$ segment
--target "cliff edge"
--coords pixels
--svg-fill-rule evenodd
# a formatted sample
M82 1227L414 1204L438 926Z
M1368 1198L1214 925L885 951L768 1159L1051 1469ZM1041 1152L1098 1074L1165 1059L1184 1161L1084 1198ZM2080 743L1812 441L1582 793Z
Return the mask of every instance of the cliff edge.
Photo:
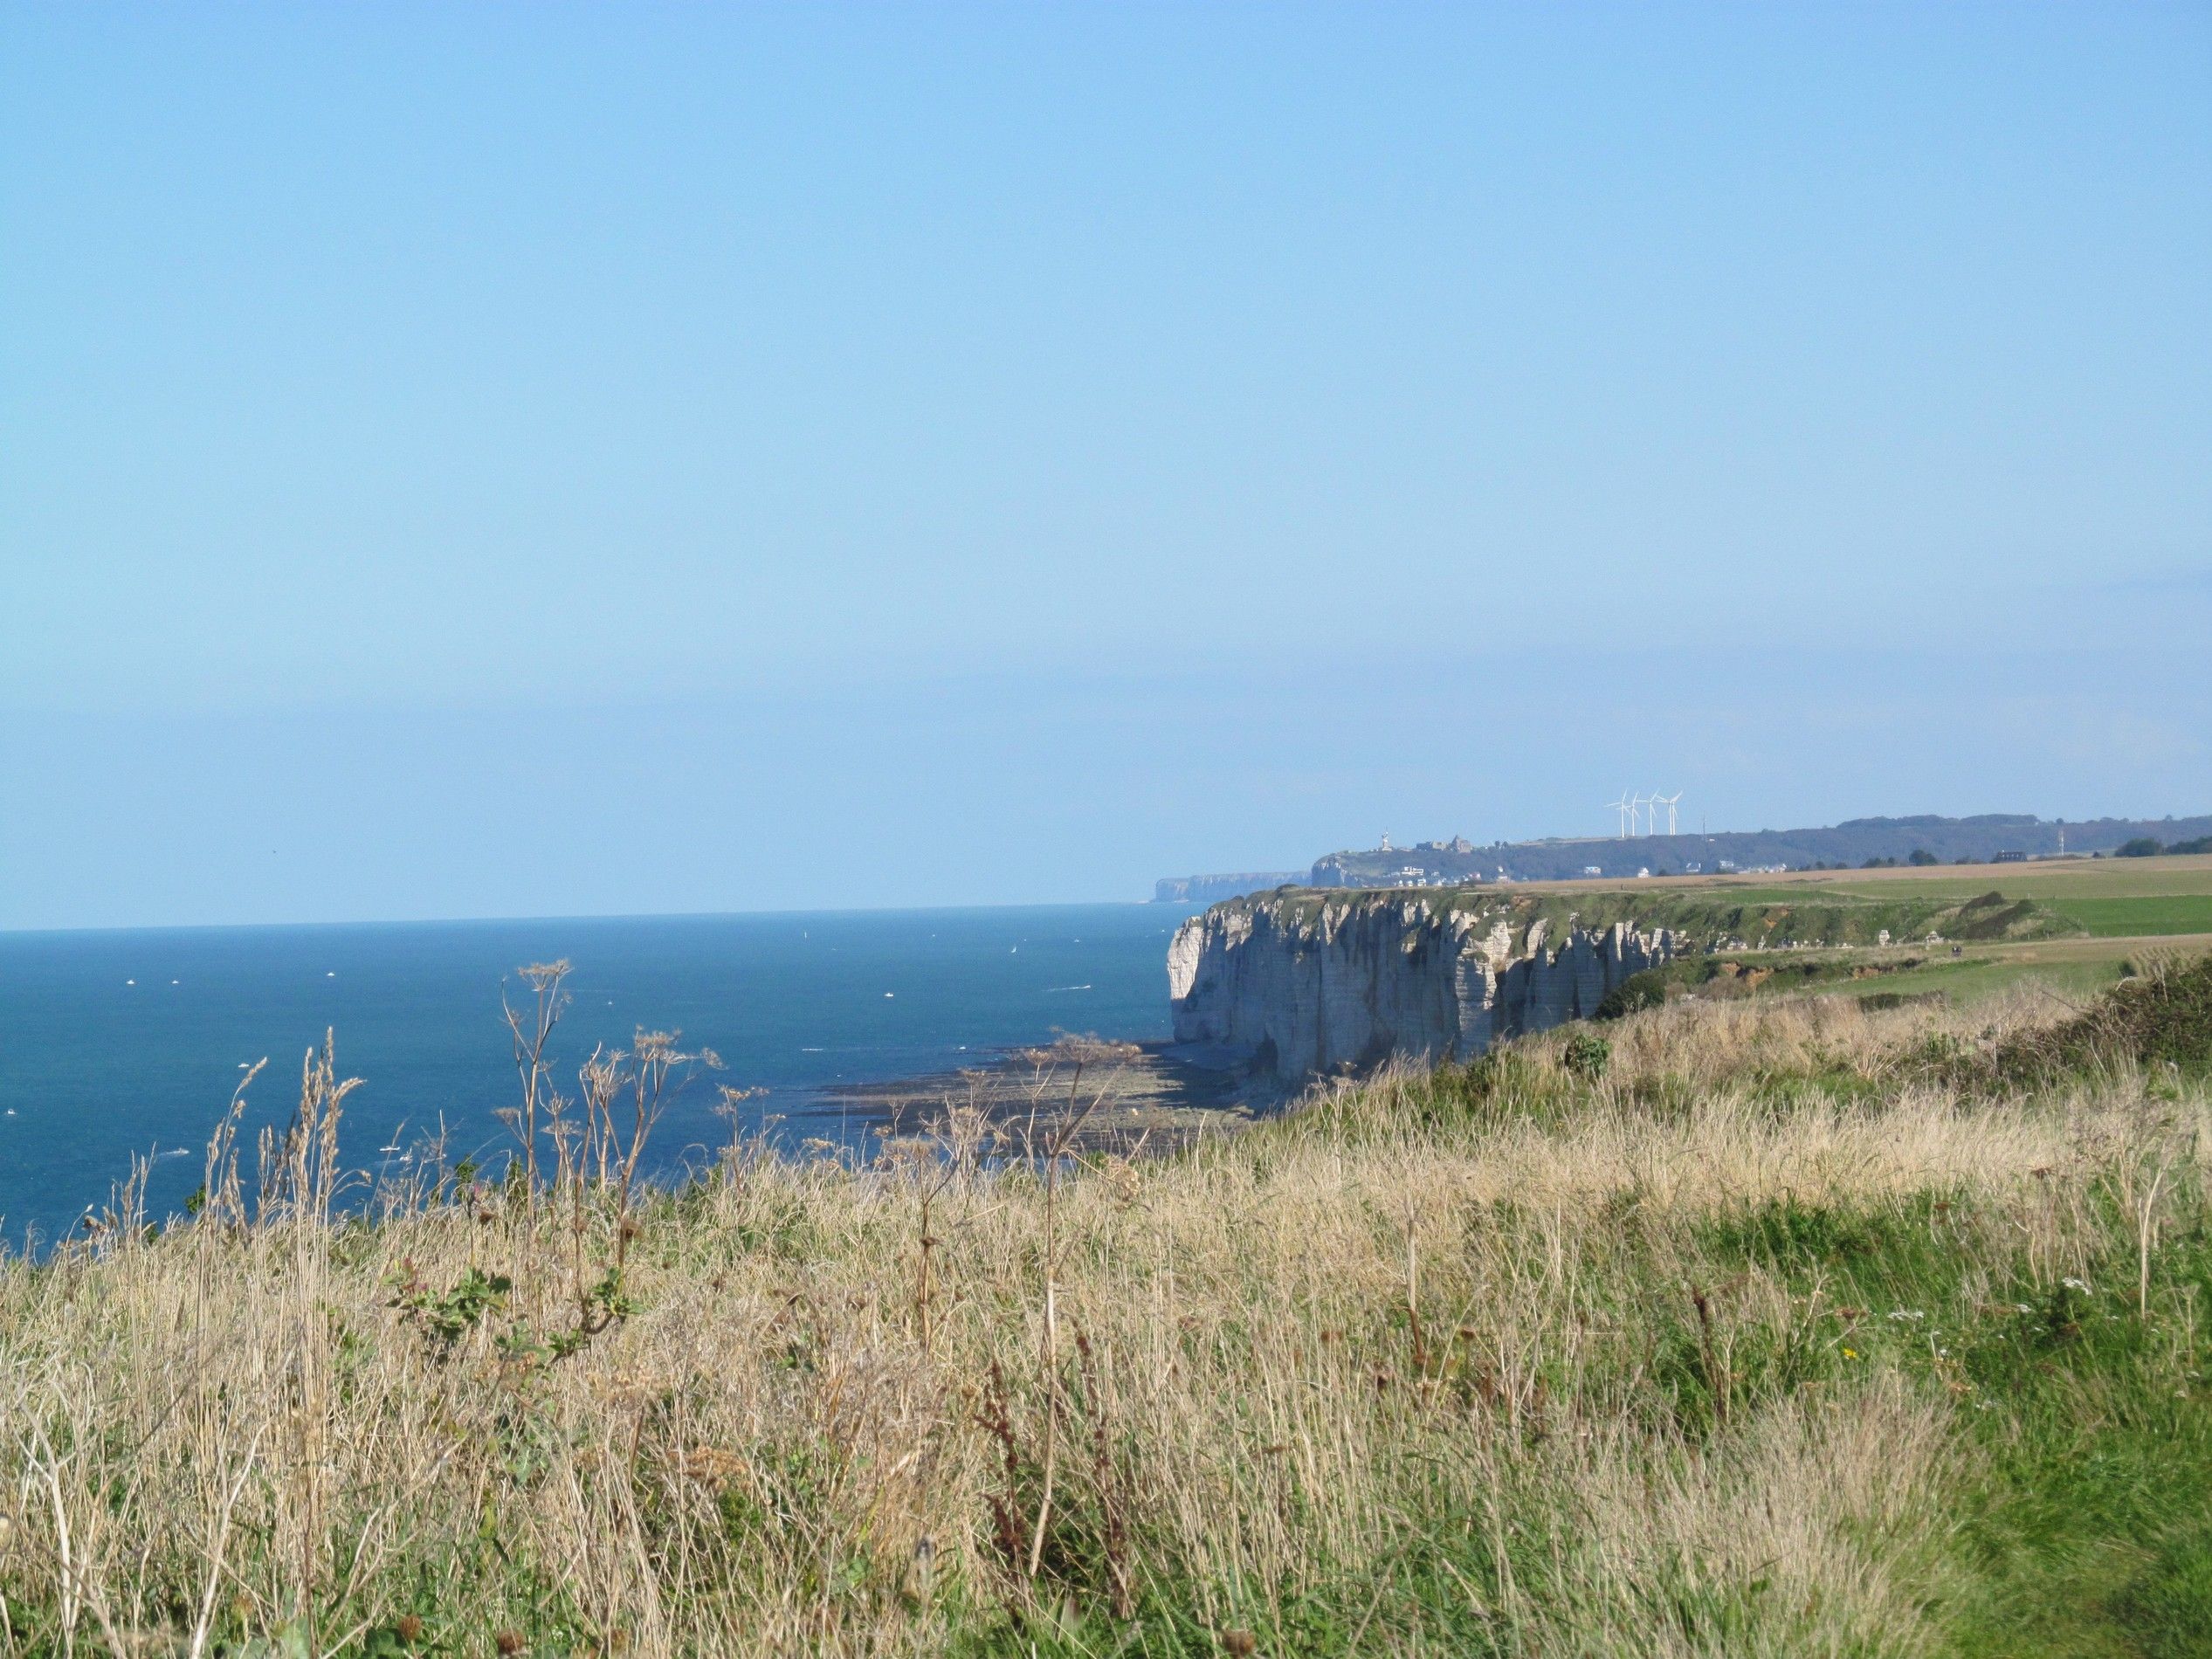
M1471 1058L1498 1042L1594 1015L1609 993L1631 976L1692 952L1871 947L1909 940L2032 937L2053 931L2054 920L2030 903L1991 893L1965 903L1813 894L1747 903L1719 891L1522 891L1466 888L1430 892L1285 890L1221 903L1178 927L1166 958L1176 1042L1211 1049L1261 1077L1286 1086L1340 1068L1365 1069L1393 1056L1428 1061Z
M1168 961L1176 1041L1228 1049L1247 1057L1254 1070L1286 1084L1345 1065L1363 1069L1393 1055L1434 1060L1477 1055L1498 1040L1592 1015L1609 991L1629 976L1669 960L1678 946L1664 926L1646 931L1621 919L1596 928L1570 925L1554 931L1552 917L1537 915L1517 925L1509 905L1460 907L1424 898L1361 895L1314 905L1286 897L1223 905L1183 923L1170 943Z

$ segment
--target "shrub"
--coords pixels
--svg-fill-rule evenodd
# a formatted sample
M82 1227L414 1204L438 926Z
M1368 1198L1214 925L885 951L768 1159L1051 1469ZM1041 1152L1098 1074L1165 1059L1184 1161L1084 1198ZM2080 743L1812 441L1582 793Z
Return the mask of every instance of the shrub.
M1943 1006L1948 1002L1947 994L1940 990L1913 993L1893 991L1882 991L1866 995L1859 999L1860 1008L1867 1012L1886 1011L1910 1006Z
M1594 1017L1599 1020L1616 1020L1633 1012L1662 1006L1666 1000L1667 976L1664 969L1650 969L1631 975L1610 989L1595 1009Z
M2160 842L2150 836L2138 836L2126 841L2117 849L2117 856L2126 857L2140 857L2158 856L2166 850Z
M1595 1081L1602 1077L1609 1066L1611 1056L1611 1045L1603 1038L1586 1031L1577 1033L1568 1040L1562 1053L1562 1063L1570 1072L1587 1081Z
M2212 954L2178 967L2164 963L2131 964L2141 970L2106 992L2081 1014L2057 1025L2031 1031L2006 1044L1996 1057L2001 1074L2019 1080L2035 1080L2117 1059L2199 1072L2212 1071Z
M1925 848L1915 848L1909 856L1908 863L1914 866L1933 866L1940 862L1933 854Z

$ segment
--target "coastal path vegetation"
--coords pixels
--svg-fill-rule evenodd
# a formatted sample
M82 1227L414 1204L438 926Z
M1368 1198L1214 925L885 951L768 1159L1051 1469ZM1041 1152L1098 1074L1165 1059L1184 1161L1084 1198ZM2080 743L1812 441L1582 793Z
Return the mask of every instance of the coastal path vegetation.
M712 1059L658 1032L556 1079L538 1035L561 994L551 964L515 1010L518 1154L504 1179L427 1156L408 1181L349 1193L339 1151L348 1082L334 1044L307 1057L291 1130L242 1149L226 1116L195 1215L157 1226L125 1187L100 1224L40 1256L0 1263L0 1653L31 1655L790 1654L2166 1655L2201 1654L2212 1614L2212 1212L2207 1209L2212 965L2147 957L2110 990L1877 1005L1842 990L1673 1002L1514 1043L1470 1064L1331 1081L1253 1128L1133 1157L1087 1146L1078 1131L1113 1101L1112 1045L1041 1051L1036 1114L1017 1125L949 1102L864 1159L787 1159L743 1138L674 1188L635 1179L660 1102Z

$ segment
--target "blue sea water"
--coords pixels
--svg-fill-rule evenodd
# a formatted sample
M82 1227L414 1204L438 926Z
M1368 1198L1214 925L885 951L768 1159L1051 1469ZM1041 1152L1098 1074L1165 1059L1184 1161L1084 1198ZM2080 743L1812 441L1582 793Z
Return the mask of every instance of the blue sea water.
M500 993L519 964L568 958L572 1002L555 1038L556 1077L573 1096L575 1064L597 1043L624 1045L637 1028L672 1029L720 1055L720 1082L767 1091L745 1108L794 1146L814 1136L858 1145L868 1124L823 1096L825 1088L942 1072L1066 1030L1141 1041L1168 1035L1165 951L1182 910L1122 905L924 911L0 934L0 1228L19 1247L28 1229L50 1242L107 1199L134 1154L154 1156L149 1213L173 1214L201 1181L203 1146L248 1064L270 1060L250 1094L245 1139L293 1109L303 1054L332 1029L341 1074L364 1079L345 1105L341 1152L349 1167L375 1169L386 1148L446 1126L451 1154L499 1153L506 1132L493 1115L518 1092ZM663 1173L728 1138L711 1080L686 1090L655 1131L655 1163Z

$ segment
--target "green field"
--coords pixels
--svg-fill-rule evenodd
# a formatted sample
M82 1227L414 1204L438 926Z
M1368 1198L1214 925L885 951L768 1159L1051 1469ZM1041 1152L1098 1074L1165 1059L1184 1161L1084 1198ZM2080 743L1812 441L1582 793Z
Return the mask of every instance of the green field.
M1798 915L1838 903L1876 907L1900 945L1883 956L1863 952L1849 960L1823 958L1818 978L1780 973L1760 987L1762 995L1802 990L1880 997L1940 993L1954 1003L1974 1003L2031 981L2057 1000L2071 1002L2092 996L2164 948L2188 953L2212 949L2212 857L2054 861L2026 865L1903 868L1858 871L1801 872L1781 877L1657 879L1632 884L1663 907L1698 894L1706 906L1722 900L1747 911L1793 908ZM1962 905L1990 895L2036 905L2047 928L2047 937L1976 940L1943 926L1946 940L1967 938L1954 958L1947 945L1931 952L1904 943L1923 931L1912 920L1934 906ZM1844 973L1885 969L1869 978L1843 978ZM1815 926L1805 933L1809 941L1830 943Z
M2084 931L2098 937L2131 938L2187 933L2212 932L2212 896L2176 894L2155 898L2069 898L2047 901L2047 907L2080 926Z
M2178 933L2212 933L2212 859L2195 858L2106 860L2038 867L1976 867L1971 874L1945 871L1934 876L1917 871L1855 874L1823 884L1835 890L1873 896L1893 896L1905 881L1916 893L1960 899L1995 890L2009 898L2030 898L2092 937L2135 938Z
M1995 890L2010 898L2030 898L2063 913L2080 915L2090 932L2114 928L2132 933L2202 931L2212 914L2212 857L2083 860L2023 865L1843 872L1803 878L1839 891L1891 897L1903 885L1928 896L1960 899Z
M2085 960L2051 961L1989 955L1952 960L1937 960L1850 988L1861 996L1940 992L1952 1002L1963 1005L1982 1001L2031 981L2060 1002L2078 1004L2117 982L2122 977L2125 954L2114 953Z

